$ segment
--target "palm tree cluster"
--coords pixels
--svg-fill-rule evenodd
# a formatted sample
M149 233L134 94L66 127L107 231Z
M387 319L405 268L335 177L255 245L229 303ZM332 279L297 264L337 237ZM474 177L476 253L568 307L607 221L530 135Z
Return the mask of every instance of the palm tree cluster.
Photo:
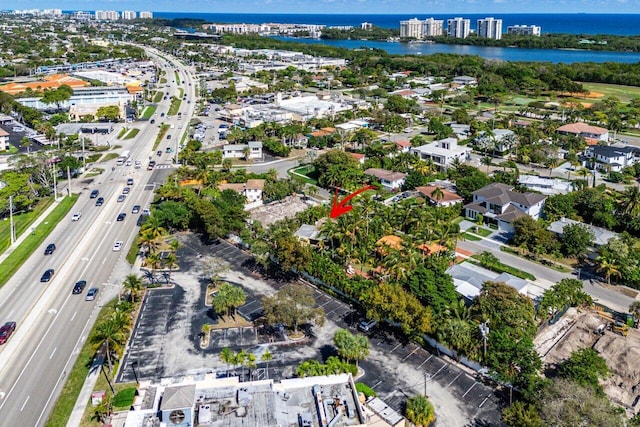
M127 340L133 324L133 314L136 306L130 301L120 301L111 311L106 318L96 325L89 339L96 350L105 344L106 348L106 354L109 371L113 370L114 360L119 360L123 352Z
M161 223L157 216L150 215L140 229L139 240L141 247L145 248L145 265L151 268L152 273L151 276L153 281L155 276L155 270L162 268L168 269L168 275L174 269L178 267L177 260L177 251L180 246L179 241L175 238L168 241L168 233ZM163 253L157 250L163 245Z
M252 375L251 370L257 368L257 357L254 353L247 352L243 349L237 352L233 352L230 348L223 348L220 353L219 356L222 362L235 368L241 365L242 369L242 374L241 378L244 378L244 369L245 367L249 369L249 376L251 379ZM273 355L267 348L261 355L260 361L266 363L266 377L268 378L268 363L273 360ZM227 368L227 376L229 376L229 371Z
M218 289L213 298L212 305L216 313L220 316L226 315L229 316L233 316L237 308L246 302L246 295L242 288L238 286L235 286L227 282L223 282Z

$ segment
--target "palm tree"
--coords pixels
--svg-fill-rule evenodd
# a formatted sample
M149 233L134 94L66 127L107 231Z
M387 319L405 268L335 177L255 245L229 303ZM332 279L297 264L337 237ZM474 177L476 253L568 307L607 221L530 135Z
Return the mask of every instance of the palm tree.
M602 257L598 257L599 267L598 265L597 271L604 274L609 285L611 282L611 276L619 277L621 277L620 265L616 264L615 260L610 261L607 259Z
M268 379L268 373L269 361L273 360L273 354L267 349L266 348L261 357L261 361L266 362L266 379Z
M549 176L553 175L552 174L553 169L557 167L559 163L559 161L557 157L552 157L548 158L546 162L545 162L547 167L549 168Z
M636 186L628 186L620 196L619 204L622 212L626 215L628 215L634 218L640 215L640 188Z
M441 187L437 186L438 187L435 187L431 194L431 198L436 201L436 204L440 204L439 203L445 196L443 189Z
M155 270L159 268L161 264L162 260L159 254L157 253L150 253L146 258L147 265L151 267L152 273L152 277L155 278Z
M592 173L586 168L581 168L575 173L580 176L585 180L586 184L587 187L588 185L588 179L587 177Z
M486 168L486 173L489 174L489 168L492 164L492 160L491 157L487 156L481 158L481 164L486 165L487 169Z
M126 277L123 283L124 288L128 290L131 296L133 302L135 302L137 294L141 289L143 284L141 278L135 274L130 274L126 276Z
M126 341L126 337L121 324L116 320L118 319L109 318L96 326L94 335L92 337L92 342L100 346L104 343L106 343L106 352L109 369L110 372L113 366L111 356L113 354L118 354L120 350Z
M230 349L225 347L221 350L220 355L219 355L222 362L228 365L234 364L234 354ZM227 365L227 377L229 374L229 370Z
M141 228L141 232L148 232L151 238L155 239L162 236L166 234L166 230L162 226L162 224L158 217L153 215L147 218L147 219Z

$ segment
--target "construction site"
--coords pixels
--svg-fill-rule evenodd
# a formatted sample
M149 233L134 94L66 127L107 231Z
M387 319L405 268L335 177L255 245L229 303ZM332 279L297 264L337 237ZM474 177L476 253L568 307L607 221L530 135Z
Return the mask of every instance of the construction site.
M625 408L630 416L640 411L640 330L627 324L626 319L618 318L607 312L595 310L578 310L571 307L557 322L542 329L534 341L538 352L541 357L545 367L552 367L569 358L572 352L581 348L593 348L599 355L605 359L611 374L605 379L601 383L606 394L613 402Z

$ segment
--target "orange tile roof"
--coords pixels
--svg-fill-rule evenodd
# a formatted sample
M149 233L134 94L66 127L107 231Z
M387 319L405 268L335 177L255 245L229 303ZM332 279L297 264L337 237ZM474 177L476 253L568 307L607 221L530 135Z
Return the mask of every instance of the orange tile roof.
M393 249L400 250L401 250L403 246L402 243L402 238L399 237L394 235L386 235L379 239L376 243L378 246L382 247L386 246Z
M433 201L439 203L445 202L462 201L463 199L462 197L455 193L435 185L426 186L416 187L416 190ZM437 200L431 197L432 193L434 192L436 188L442 188L443 197L441 200Z
M420 245L417 248L427 255L436 254L442 252L444 252L448 250L448 248L442 245L435 243L429 244L425 243Z
M48 89L56 89L64 84L74 88L90 86L90 83L84 80L62 74L53 74L55 75L46 76L44 81L39 81L20 83L11 83L1 86L0 87L0 91L13 95L21 93L25 91L29 88L34 91L42 91Z

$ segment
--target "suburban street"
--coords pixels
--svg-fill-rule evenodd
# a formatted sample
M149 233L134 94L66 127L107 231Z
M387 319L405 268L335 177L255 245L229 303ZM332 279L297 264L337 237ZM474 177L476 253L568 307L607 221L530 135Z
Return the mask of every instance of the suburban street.
M172 166L172 154L164 153L159 158L151 152L159 126L137 121L133 126L141 129L136 138L129 141L117 141L123 147L119 152L130 151L132 160L140 160L143 166L137 170L133 165L115 166L115 160L95 165L106 170L100 176L84 179L80 177L72 182L73 191L80 194L78 201L45 242L0 291L0 319L17 321L17 331L0 350L0 426L15 426L18 419L21 425L43 426L63 384L66 374L72 366L101 307L117 295L122 281L132 268L124 259L137 230L136 223L138 215L131 215L132 206L137 203L145 209L152 200L155 184L164 182ZM195 100L195 84L184 68L179 70L188 99ZM195 104L183 102L181 109L184 119L180 121L176 118L164 119L167 124L187 123ZM133 178L134 184L124 202L116 202L117 197L125 186L128 178ZM82 295L72 295L73 284L80 279L87 280L87 285ZM95 199L89 199L89 192L97 188L105 201L102 207L95 206ZM40 277L47 268L55 268L55 274L49 283L40 283ZM100 289L96 301L85 301L86 292L92 286ZM152 156L158 162L157 171L147 171L147 159ZM158 105L157 117L168 110L171 101L165 100ZM43 255L47 243L55 243L58 249L51 255ZM184 129L170 129L173 139L178 143ZM162 91L177 95L177 83L173 83ZM111 250L116 240L124 241L122 249L118 253ZM168 83L173 79L175 62L167 72ZM71 222L71 216L78 211L83 214L77 222ZM121 212L128 214L123 222L117 222L115 217Z

